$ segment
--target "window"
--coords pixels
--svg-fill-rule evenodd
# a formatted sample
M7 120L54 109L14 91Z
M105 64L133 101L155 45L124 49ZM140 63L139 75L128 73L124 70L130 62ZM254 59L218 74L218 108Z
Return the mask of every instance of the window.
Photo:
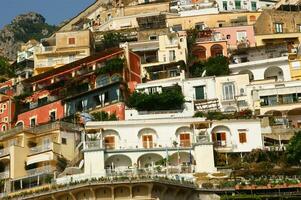
M6 110L7 106L6 102L5 104L4 102L2 105L3 110Z
M200 31L205 29L205 24L202 22L197 23L195 25L195 29Z
M191 145L190 138L190 134L188 133L181 133L180 136L180 146L183 147L190 147Z
M36 118L31 118L30 121L30 125L31 127L35 127L36 125Z
M241 1L235 1L235 9L240 10L241 8Z
M222 146L226 146L226 133L224 132L219 132L217 133L213 133L212 136L212 140L215 144L216 145L222 147Z
M153 146L153 136L151 135L143 135L142 137L143 147L146 148L152 148Z
M176 32L181 31L182 31L182 25L181 24L177 24L177 25L172 26L172 30Z
M56 111L51 111L49 115L50 121L55 121L56 119Z
M227 1L223 1L223 10L228 10L227 5Z
M67 143L67 138L61 138L61 143L66 145Z
M149 95L150 94L158 93L157 92L157 87L152 87L148 88Z
M170 50L169 53L169 61L175 61L176 57L175 52L175 50Z
M68 38L68 44L71 45L75 45L75 38Z
M195 99L197 100L201 100L205 99L204 86L198 86L196 87L195 88Z
M257 9L257 3L255 2L251 2L251 7L252 11L256 11Z
M7 130L7 129L6 125L2 125L2 130L3 132Z
M157 38L157 35L151 35L150 37L149 35L149 40L157 40L158 36Z
M178 70L170 70L169 73L169 77L174 77L178 76Z
M115 149L115 137L113 136L106 136L105 139L105 148L108 149Z
M247 36L247 35L246 31L238 31L237 34L237 41L240 42L246 40Z
M231 35L228 34L226 37L227 39L231 39Z
M226 83L224 84L223 85L223 99L226 100L233 100L234 98L235 92L235 88L233 83Z
M275 32L278 33L282 33L283 31L283 24L281 23L275 23Z
M246 133L245 132L241 132L240 134L239 132L239 142L242 143L246 143L247 142Z
M301 24L298 24L297 26L298 30L296 31L301 32Z

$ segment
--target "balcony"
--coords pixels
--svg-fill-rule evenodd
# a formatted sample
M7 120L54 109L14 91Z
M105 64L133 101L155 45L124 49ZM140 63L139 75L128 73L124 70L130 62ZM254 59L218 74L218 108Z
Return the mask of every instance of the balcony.
M29 155L32 155L41 153L49 151L53 151L55 153L59 153L60 145L61 144L56 143L52 142L54 143L51 143L47 145L41 145L34 147L30 148L29 153Z
M84 142L84 149L87 150L97 149L101 149L102 147L103 146L101 141L99 140L95 140L97 141L88 141Z
M37 49L36 54L47 54L52 53L56 51L56 46L44 46L42 47Z
M9 178L9 171L3 171L5 172L0 172L0 180L6 179Z
M53 170L54 172L56 168L54 166L48 165L49 166L45 166L41 167L28 170L26 170L27 176L33 176L43 174L48 174L53 172Z
M10 149L8 148L3 148L5 149L1 149L0 152L0 158L3 157L4 157L10 154Z

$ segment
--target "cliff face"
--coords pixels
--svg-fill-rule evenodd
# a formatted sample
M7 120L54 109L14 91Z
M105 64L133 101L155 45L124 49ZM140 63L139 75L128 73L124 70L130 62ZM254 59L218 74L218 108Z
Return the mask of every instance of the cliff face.
M57 27L52 25L47 24L44 17L37 13L32 12L20 15L16 17L10 24L5 26L0 32L0 55L4 56L11 60L16 60L17 51L21 44L26 42L31 39L34 39L38 41L43 38L47 37L55 31Z

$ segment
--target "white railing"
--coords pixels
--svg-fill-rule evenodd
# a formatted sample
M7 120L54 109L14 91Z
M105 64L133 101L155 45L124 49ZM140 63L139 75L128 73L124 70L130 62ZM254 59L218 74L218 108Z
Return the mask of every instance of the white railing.
M5 179L9 178L9 171L3 171L5 172L1 172L0 175L0 179Z
M102 148L102 144L101 140L98 140L94 141L86 141L84 144L84 149L97 149Z
M53 172L55 169L55 167L48 165L49 166L45 166L41 167L28 170L26 170L27 174L27 176L32 176L40 174L49 173Z
M3 148L5 149L1 149L0 152L0 157L4 156L9 155L9 148Z

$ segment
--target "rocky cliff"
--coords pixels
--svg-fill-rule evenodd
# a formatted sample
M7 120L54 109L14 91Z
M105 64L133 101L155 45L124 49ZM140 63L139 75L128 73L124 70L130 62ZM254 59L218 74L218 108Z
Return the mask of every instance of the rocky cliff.
M55 31L57 27L52 25L47 24L44 17L37 13L32 12L20 15L16 17L10 24L5 26L0 32L0 55L4 56L11 60L16 60L17 51L21 44L26 42L31 39L36 39L38 42L41 38L45 38Z

